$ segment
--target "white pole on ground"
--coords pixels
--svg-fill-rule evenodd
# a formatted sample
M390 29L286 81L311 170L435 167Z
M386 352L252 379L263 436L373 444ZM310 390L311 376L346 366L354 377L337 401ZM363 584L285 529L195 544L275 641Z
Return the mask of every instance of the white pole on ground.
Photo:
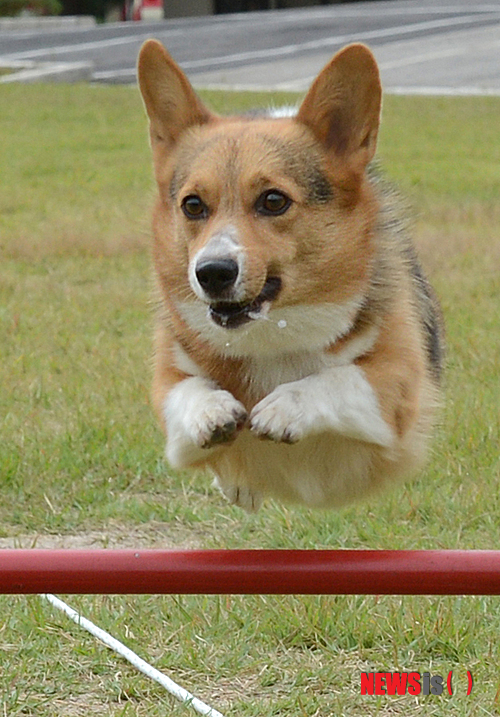
M55 607L63 612L78 625L88 631L116 653L123 657L144 674L164 687L168 692L206 717L224 717L221 713L207 705L168 677L156 669L111 635L80 614L60 599L50 593L40 595Z

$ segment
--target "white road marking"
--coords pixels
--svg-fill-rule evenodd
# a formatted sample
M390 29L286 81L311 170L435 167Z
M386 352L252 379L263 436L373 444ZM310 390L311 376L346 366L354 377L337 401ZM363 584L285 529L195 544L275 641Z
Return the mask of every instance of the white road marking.
M482 21L483 19L474 14L456 18L447 18L422 22L401 26L368 31L342 35L272 48L245 52L185 62L181 63L184 70L200 68L216 64L225 65L240 61L272 58L292 55L304 50L317 50L322 48L333 47L343 43L352 42L354 38L358 41L381 38L394 37L411 34L417 32L445 27L446 28ZM497 18L500 20L500 13L496 12Z
M47 56L83 52L89 50L129 44L141 42L151 37L152 33L151 32L136 35L117 38L111 38L89 42L75 43L24 51L2 55L1 60L30 59ZM161 35L170 37L181 34L185 36L185 30L180 30L163 31Z

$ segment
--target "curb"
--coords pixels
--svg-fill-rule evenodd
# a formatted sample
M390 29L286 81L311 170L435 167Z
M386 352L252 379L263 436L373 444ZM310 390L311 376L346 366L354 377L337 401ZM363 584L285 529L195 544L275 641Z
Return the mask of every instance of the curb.
M0 84L18 82L23 83L46 82L87 82L91 80L93 68L92 64L83 62L75 63L38 63L26 61L18 62L8 62L2 63L0 57L0 66L13 70L11 73L0 76Z
M41 82L89 82L92 78L93 64L86 62L69 63L65 62L37 62L26 60L17 61L7 60L3 61L0 55L0 67L12 71L7 74L0 76L0 84L16 82L28 83ZM96 27L96 18L87 14L80 16L45 17L33 16L6 18L0 18L0 32L35 31L39 30L50 31L79 28L84 29Z
M94 16L83 15L81 16L45 17L33 16L5 18L0 18L0 31L44 30L59 30L68 28L82 28L93 27L97 24Z

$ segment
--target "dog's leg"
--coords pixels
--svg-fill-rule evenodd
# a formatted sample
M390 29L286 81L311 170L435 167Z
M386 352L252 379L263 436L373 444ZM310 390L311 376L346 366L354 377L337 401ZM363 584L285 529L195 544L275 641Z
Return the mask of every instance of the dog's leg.
M190 466L207 457L207 450L215 448L219 444L231 442L245 422L247 417L246 408L228 392L220 389L210 381L202 377L192 376L181 381L171 388L166 397L163 409L167 436L166 451L167 459L174 468L182 468Z
M390 448L394 444L395 436L393 430L383 419L376 393L360 368L352 364L328 369L318 374L279 386L255 406L250 415L250 427L255 435L279 442L295 443L307 435L330 430L349 437Z
M230 503L238 506L250 513L254 513L258 511L262 504L263 500L263 496L260 491L256 491L250 488L234 484L229 484L222 481L217 477L214 481L214 485L218 488Z

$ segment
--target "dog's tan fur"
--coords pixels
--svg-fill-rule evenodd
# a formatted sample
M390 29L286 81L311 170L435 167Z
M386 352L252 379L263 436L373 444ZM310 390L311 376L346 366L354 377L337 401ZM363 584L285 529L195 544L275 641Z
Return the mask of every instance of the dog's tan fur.
M439 310L396 214L391 196L367 168L375 153L382 93L376 62L367 47L353 44L337 54L319 75L293 119L219 117L206 110L182 72L159 43L149 40L142 48L138 66L140 86L150 122L151 145L159 194L154 213L154 259L159 297L156 330L156 366L153 389L154 405L167 437L167 455L174 466L210 468L227 498L249 509L256 509L265 494L318 506L341 505L417 468L424 459L437 399L441 348ZM202 258L232 258L239 266L238 279L225 299L239 308L257 300L257 309L235 328L215 324L208 312L215 304L198 283L197 272ZM264 214L259 203L274 189L291 201L282 214ZM192 196L202 200L205 214L199 218L185 215L182 202ZM279 292L267 302L260 299L270 276L279 282Z

